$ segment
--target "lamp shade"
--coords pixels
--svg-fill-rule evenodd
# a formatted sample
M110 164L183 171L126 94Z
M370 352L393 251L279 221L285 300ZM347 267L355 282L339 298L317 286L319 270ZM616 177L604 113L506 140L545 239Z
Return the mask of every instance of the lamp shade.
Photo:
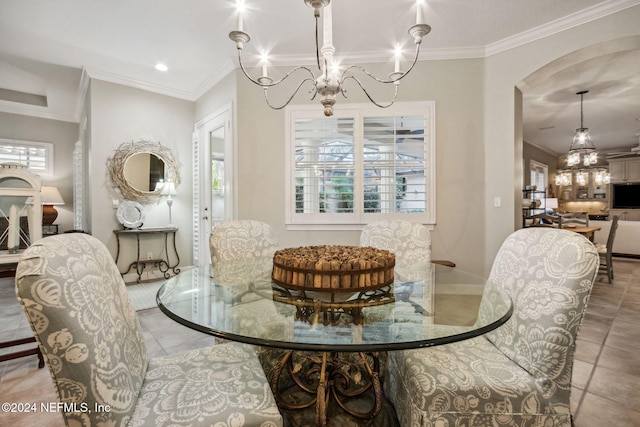
M170 180L167 181L158 183L156 189L160 189L160 194L164 196L174 196L177 194L176 191L175 184Z
M545 208L548 209L557 209L558 207L558 199L556 198L546 198L545 201Z
M57 187L47 186L42 186L41 191L41 204L46 205L64 205L65 203Z
M42 221L43 225L51 225L56 220L58 213L52 205L64 205L65 203L57 187L47 186L42 186L41 190L41 194L42 214L43 214Z

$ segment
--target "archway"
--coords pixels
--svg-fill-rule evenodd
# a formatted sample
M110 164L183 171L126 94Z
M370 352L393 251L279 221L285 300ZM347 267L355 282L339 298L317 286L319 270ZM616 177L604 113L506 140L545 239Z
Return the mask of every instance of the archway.
M575 93L587 89L589 93L585 100L585 123L601 156L602 162L606 165L604 153L612 151L627 151L638 143L640 124L637 114L640 109L640 77L636 74L640 64L640 36L633 36L604 42L584 48L561 57L538 69L516 85L515 95L516 111L516 144L522 144L516 147L515 177L525 177L522 181L526 183L526 164L530 158L523 146L546 153L551 180L555 169L564 166L561 157L568 150L572 137L580 123L580 100ZM519 222L517 213L522 209L521 205L516 208L516 226ZM557 159L553 165L550 159Z

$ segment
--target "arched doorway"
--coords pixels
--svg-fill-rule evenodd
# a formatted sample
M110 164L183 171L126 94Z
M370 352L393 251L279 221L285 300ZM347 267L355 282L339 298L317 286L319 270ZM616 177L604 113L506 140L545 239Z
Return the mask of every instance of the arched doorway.
M607 166L606 153L614 151L627 151L638 145L640 100L640 79L637 74L640 64L640 35L608 41L584 48L561 57L540 68L521 81L516 87L516 102L521 98L521 117L516 118L516 130L522 134L521 147L515 147L521 158L516 163L516 176L522 177L522 186L527 185L529 176L527 165L534 160L548 165L549 179L553 184L556 169L564 167L563 155L568 151L573 135L580 124L580 99L575 93L584 90L590 90L584 102L584 121L589 130L603 165ZM585 209L596 210L608 204L606 199L592 204L585 204ZM558 194L558 188L551 186L555 191L554 195L562 201L563 194ZM567 200L575 200L577 192L573 191Z

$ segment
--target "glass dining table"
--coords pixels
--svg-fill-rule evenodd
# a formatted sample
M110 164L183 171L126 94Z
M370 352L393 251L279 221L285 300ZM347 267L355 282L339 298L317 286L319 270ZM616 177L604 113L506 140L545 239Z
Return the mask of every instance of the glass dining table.
M361 291L351 288L329 291L288 289L271 281L272 257L256 257L185 269L165 282L157 293L157 302L161 311L174 320L190 328L224 339L256 345L261 349L279 349L266 371L278 405L287 410L302 409L315 405L317 425L326 426L328 402L331 398L356 419L371 419L377 415L384 399L380 376L380 353L440 345L479 336L496 328L508 320L512 313L512 302L503 291L485 278L450 267L400 258L396 259L393 284L380 289ZM366 393L372 397L371 407L364 410L350 408L349 400ZM282 390L284 383L294 385L309 396L307 400L297 398L292 402Z

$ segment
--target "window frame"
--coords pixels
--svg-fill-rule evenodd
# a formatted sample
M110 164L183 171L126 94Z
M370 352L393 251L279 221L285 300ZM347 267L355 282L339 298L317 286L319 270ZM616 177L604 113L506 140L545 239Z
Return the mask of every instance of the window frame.
M530 185L535 185L540 187L538 180L540 179L535 179L536 182L532 179L535 172L536 177L539 178L541 177L544 182L542 188L537 188L541 191L545 191L545 195L549 182L549 172L548 174L549 166L536 160L530 159L530 170L529 175Z
M29 141L9 139L0 138L0 150L7 145L24 148L33 148L35 147L44 150L44 161L45 165L43 170L30 168L28 164L18 161L7 160L7 161L2 160L2 156L0 153L0 163L6 163L11 162L23 164L29 168L29 170L41 176L53 176L54 172L54 144L46 142Z
M435 101L423 101L419 102L399 102L386 109L382 109L370 104L347 104L334 108L334 117L345 117L354 118L354 154L356 158L354 176L354 207L363 207L360 213L355 208L353 213L296 213L296 199L295 130L296 118L324 118L322 110L315 105L290 105L285 108L285 225L288 230L360 230L364 225L373 221L385 219L407 220L424 224L431 228L436 224L436 174ZM364 148L363 129L364 118L378 117L409 116L423 115L425 119L424 140L425 146L425 191L426 197L424 213L364 213L364 177L363 152Z

